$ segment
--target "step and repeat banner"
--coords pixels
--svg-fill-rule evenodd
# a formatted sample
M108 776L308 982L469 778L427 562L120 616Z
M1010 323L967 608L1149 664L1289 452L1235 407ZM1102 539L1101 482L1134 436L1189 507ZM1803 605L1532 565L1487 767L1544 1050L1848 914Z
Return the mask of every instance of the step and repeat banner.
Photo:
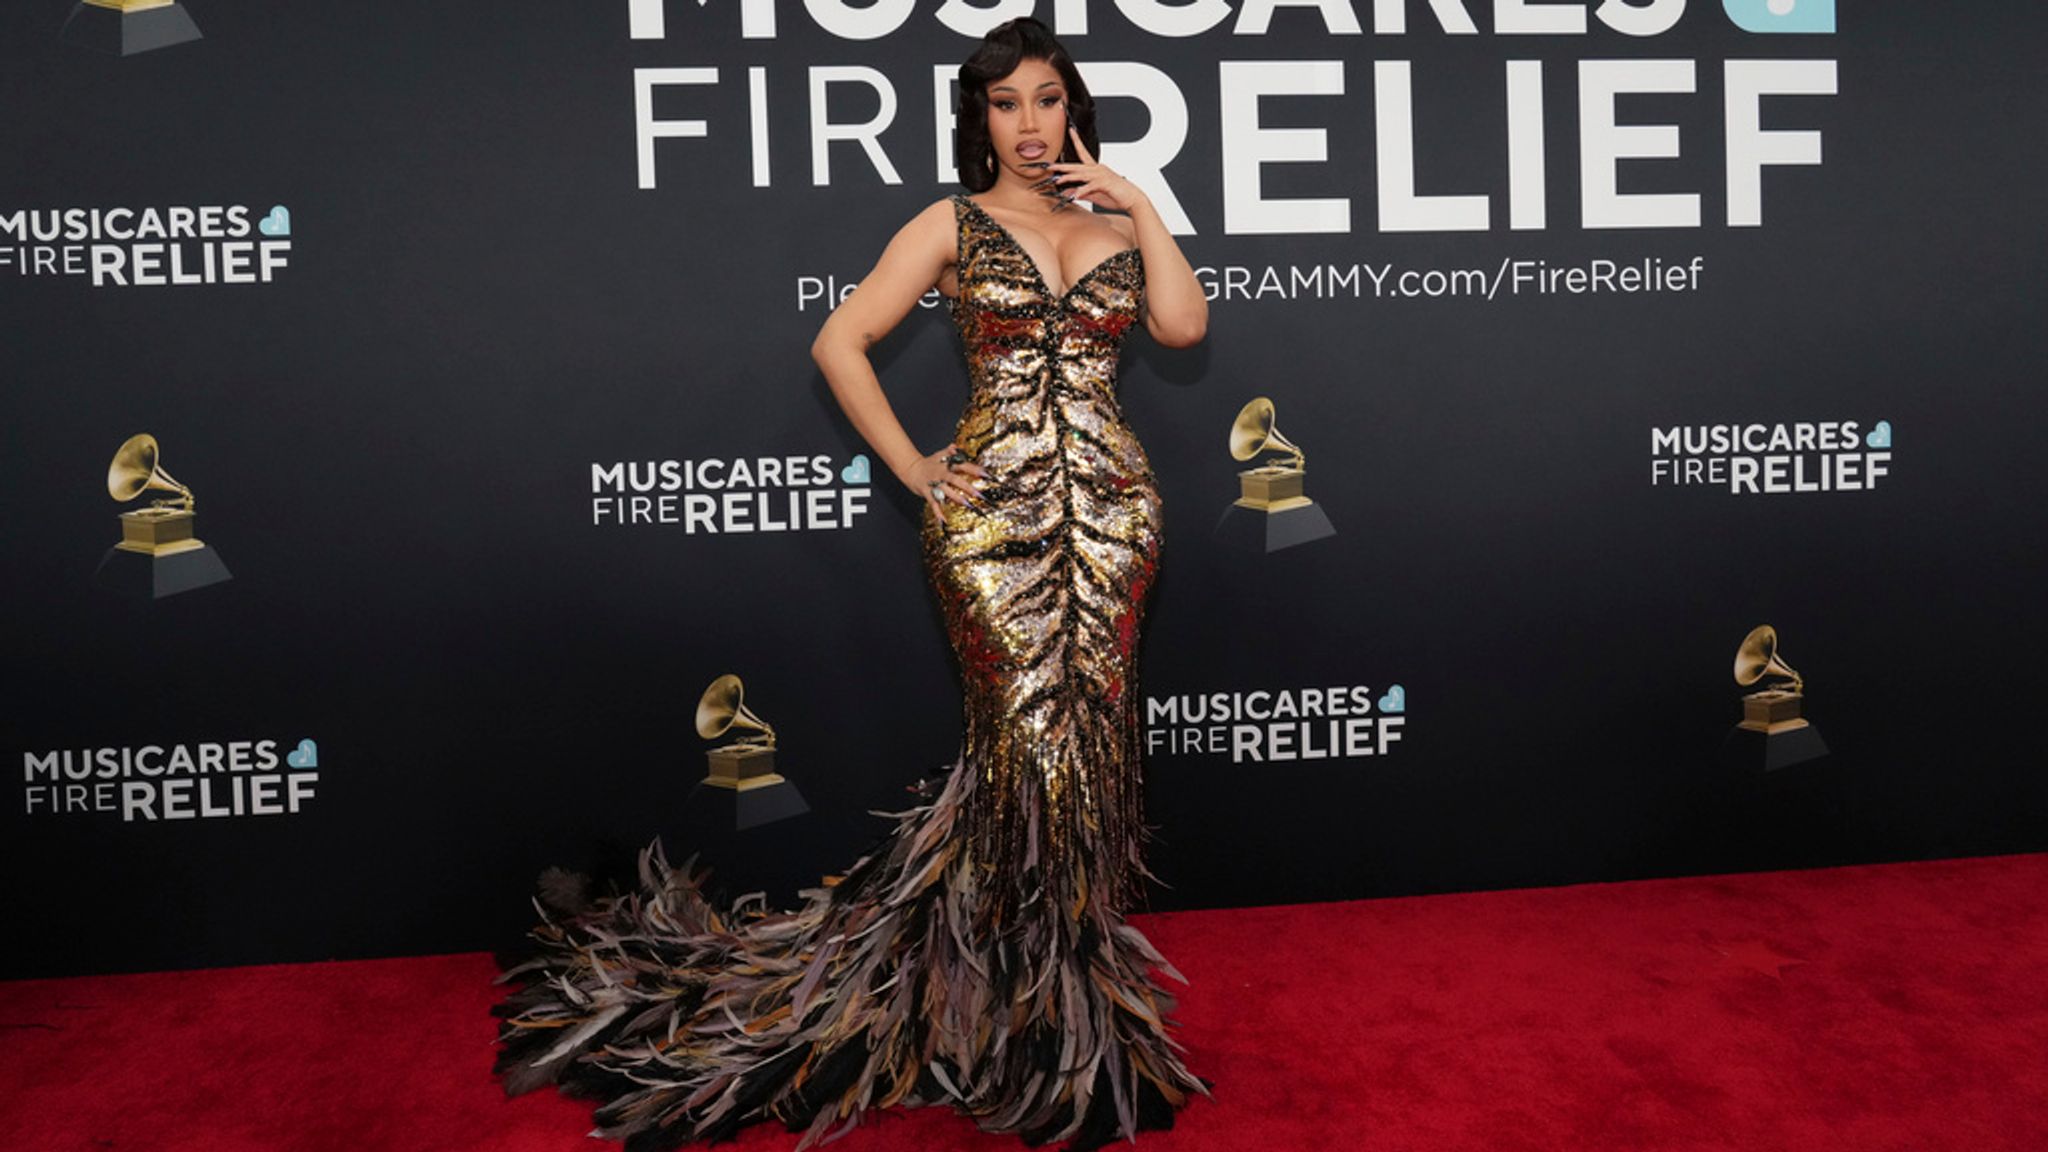
M808 355L811 338L901 225L953 184L953 74L988 26L1034 13L1070 45L1099 104L1104 159L1147 189L1211 297L1208 341L1179 352L1134 339L1121 392L1165 491L1167 548L1143 654L1143 729L1156 909L1332 899L2048 848L2048 785L2032 712L2048 688L2044 436L2048 18L2035 5L1877 5L1844 0L563 0L492 5L25 0L0 12L0 362L6 447L4 911L22 939L0 974L19 975L461 950L503 944L526 925L532 878L552 862L614 875L653 837L774 894L845 866L959 749L959 693L916 543L920 509L843 420ZM927 451L946 442L965 398L956 336L933 294L872 354L895 408ZM707 756L762 723L775 749Z

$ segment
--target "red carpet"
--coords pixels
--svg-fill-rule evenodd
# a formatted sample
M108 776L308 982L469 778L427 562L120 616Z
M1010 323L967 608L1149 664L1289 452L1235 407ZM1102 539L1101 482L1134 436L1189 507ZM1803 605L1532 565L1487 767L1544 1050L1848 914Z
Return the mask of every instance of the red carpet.
M2048 1140L2048 854L1143 917L1139 923L1191 979L1179 1014L1192 1068L1216 1081L1215 1100L1196 1100L1173 1132L1142 1134L1138 1146L1160 1152L1278 1149L1509 1152L1670 1149L1740 1152L2038 1152ZM492 965L484 955L0 983L0 1147L9 1152L350 1152L460 1150L596 1152L585 1105L544 1094L507 1101L490 1080ZM907 1149L1009 1150L1023 1146L937 1108L880 1116L831 1148L843 1152ZM795 1136L756 1126L739 1148L789 1150Z

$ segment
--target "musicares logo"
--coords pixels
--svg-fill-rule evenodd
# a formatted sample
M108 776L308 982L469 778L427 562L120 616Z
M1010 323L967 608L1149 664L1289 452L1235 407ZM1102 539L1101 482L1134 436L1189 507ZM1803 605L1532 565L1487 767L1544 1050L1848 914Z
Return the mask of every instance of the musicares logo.
M201 206L27 209L0 210L0 277L84 277L93 288L115 288L269 284L288 266L292 243L292 213L281 204L262 211L246 206Z
M67 749L23 753L24 810L27 815L116 815L127 823L297 815L317 794L319 753L315 740L282 741L265 740Z
M1651 430L1651 484L1658 487L1723 486L1733 495L1767 495L1875 490L1889 475L1894 433L1890 422L1882 419L1867 428L1852 420L1766 424L1762 423L1678 426Z
M1379 692L1366 685L1225 691L1146 697L1144 746L1148 755L1228 756L1233 764L1385 757L1403 737L1408 708L1404 686L1396 683Z
M672 459L591 464L591 523L595 526L678 526L687 534L737 534L844 529L867 510L872 487L869 457L860 453L838 468L830 455L745 458Z
M1834 0L1723 0L1723 15L1684 0L1376 0L1372 3L1293 0L1061 0L1057 3L776 0L628 0L631 74L616 83L621 117L630 112L638 189L694 197L805 180L811 188L916 184L953 170L954 111L946 74L890 42L927 43L938 26L972 39L1010 16L1035 10L1058 35L1136 37L1125 59L1087 51L1087 38L1070 41L1096 100L1129 104L1143 134L1106 143L1103 160L1146 191L1172 234L1208 236L1339 235L1764 226L1766 196L1813 204L1838 195L1814 175L1785 174L1822 165L1824 104L1837 93L1837 64L1825 41L1798 45L1804 59L1756 58L1758 45L1718 34L1728 23L1757 34L1833 32ZM1416 160L1466 143L1504 159L1452 180ZM1192 44L1215 63L1166 72L1149 60L1144 36ZM1663 179L1657 192L1627 190L1641 162L1683 159L1696 177ZM1491 115L1461 115L1436 104L1448 93L1493 92ZM1360 188L1324 165L1369 155L1375 176ZM1561 142L1577 149L1575 179L1561 179L1545 165ZM1190 133L1194 109L1213 110L1203 132ZM1321 196L1285 195L1285 186L1324 190ZM836 285L808 288L827 301Z

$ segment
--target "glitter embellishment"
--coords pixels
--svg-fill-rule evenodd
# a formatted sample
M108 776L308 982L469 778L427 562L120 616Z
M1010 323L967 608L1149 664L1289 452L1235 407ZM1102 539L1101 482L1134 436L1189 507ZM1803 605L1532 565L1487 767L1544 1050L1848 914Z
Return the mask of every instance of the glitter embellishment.
M954 443L991 472L986 508L952 504L924 520L925 556L965 678L964 766L978 777L966 838L995 898L986 910L999 924L1019 914L1016 905L1044 886L1053 907L1097 897L1122 910L1141 895L1143 837L1135 662L1145 594L1155 579L1162 507L1150 464L1124 420L1115 393L1121 343L1143 308L1143 266L1136 249L1119 250L1056 295L1017 240L973 200L956 196L960 287L951 312L964 347L972 391Z

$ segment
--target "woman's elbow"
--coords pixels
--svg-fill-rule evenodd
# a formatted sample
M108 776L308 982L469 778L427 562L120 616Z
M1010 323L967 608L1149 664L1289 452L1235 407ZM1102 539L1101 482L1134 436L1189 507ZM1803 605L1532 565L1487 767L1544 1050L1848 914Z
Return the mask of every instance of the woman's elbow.
M833 325L828 321L819 331L810 348L810 354L814 363L821 369L829 367L829 362L834 359L837 342L832 331Z
M1167 320L1162 319L1154 325L1153 335L1157 342L1169 348L1184 349L1198 344L1206 337L1207 323L1206 308L1199 314Z

